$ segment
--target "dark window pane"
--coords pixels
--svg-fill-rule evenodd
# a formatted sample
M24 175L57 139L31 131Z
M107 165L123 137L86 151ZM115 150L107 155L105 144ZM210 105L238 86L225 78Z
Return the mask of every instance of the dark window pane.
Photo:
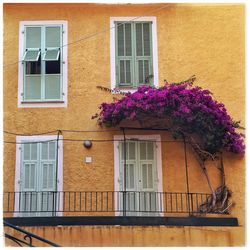
M26 75L35 74L41 74L41 57L40 55L38 61L34 61L26 62Z
M46 70L45 74L60 74L60 56L59 59L56 61L47 61L45 62L46 66Z

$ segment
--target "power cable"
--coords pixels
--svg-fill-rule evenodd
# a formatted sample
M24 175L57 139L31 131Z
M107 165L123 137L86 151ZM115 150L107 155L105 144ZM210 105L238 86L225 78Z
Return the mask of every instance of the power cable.
M77 40L63 45L58 48L61 48L75 44L85 40L87 40L94 37L107 32L115 28L115 26L110 27L112 28L107 28L90 35L84 37ZM153 11L145 12L144 15L135 17L130 20L122 22L117 25L117 27L127 23L141 18L146 16L147 15L155 13L168 7L170 6L166 5L162 7L154 10ZM3 65L3 68L6 68L4 67L15 65L23 61L21 60L20 60L16 62Z

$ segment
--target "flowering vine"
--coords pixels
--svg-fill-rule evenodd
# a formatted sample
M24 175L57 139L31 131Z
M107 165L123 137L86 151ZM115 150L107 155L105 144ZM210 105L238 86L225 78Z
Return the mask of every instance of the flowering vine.
M230 152L239 153L244 153L245 146L244 145L243 134L238 133L236 129L239 123L234 121L228 114L224 104L220 103L213 99L211 92L198 87L194 87L189 81L181 84L167 84L159 89L149 86L140 86L137 91L133 93L126 93L124 97L111 103L102 103L100 107L101 112L93 117L98 117L99 124L109 127L113 127L119 125L119 123L125 119L143 121L143 118L152 119L164 120L168 122L168 127L172 129L174 137L180 132L186 134L196 134L200 138L204 150L212 154L225 150Z
M239 154L243 154L245 150L244 139L244 135L235 130L239 126L239 122L233 121L223 104L214 100L211 92L193 85L195 77L186 81L176 84L165 82L164 86L157 89L150 86L141 86L133 93L126 93L121 99L117 99L110 103L102 103L100 106L101 112L91 118L98 118L99 125L109 127L117 126L124 120L139 121L141 126L151 128L164 128L169 130L172 134L174 138L182 137L187 139L194 152L197 157L199 164L205 176L212 194L204 203L200 205L200 211L205 213L207 212L228 213L228 208L233 204L228 202L231 194L225 183L224 169L222 155L223 150ZM206 169L205 162L208 159L219 159L219 163L217 167L222 175L222 185L216 189L213 188ZM156 122L152 127L152 121Z

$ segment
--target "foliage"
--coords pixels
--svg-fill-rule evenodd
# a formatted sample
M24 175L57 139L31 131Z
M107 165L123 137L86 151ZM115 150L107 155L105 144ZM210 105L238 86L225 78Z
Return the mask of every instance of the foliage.
M212 94L209 90L203 90L202 88L193 86L191 82L184 82L180 84L171 84L167 83L162 87L158 89L150 86L140 86L137 91L133 93L128 93L122 98L111 103L102 103L100 107L101 111L91 118L98 118L99 124L108 127L118 126L121 121L126 119L131 120L140 120L147 117L161 121L165 119L174 134L198 135L202 143L204 151L214 154L223 150L236 153L243 153L245 148L242 134L236 132L235 128L239 126L239 122L234 122L228 114L224 104L220 103L213 99Z

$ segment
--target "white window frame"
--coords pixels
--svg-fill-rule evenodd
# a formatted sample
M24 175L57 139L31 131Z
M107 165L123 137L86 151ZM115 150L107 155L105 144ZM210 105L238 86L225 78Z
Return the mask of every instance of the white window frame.
M40 136L17 136L16 139L16 161L15 182L15 192L20 192L21 167L21 148L22 142L40 142L54 140L56 141L58 137L59 139L58 144L58 167L57 171L58 174L56 184L57 182L57 191L63 191L63 136L59 134L59 137L56 135L50 135L42 136L38 135ZM15 201L15 211L18 211L19 207L19 198L20 197L16 196ZM63 199L60 199L59 210L62 211L63 209ZM62 213L63 212L58 212L56 214L61 217ZM14 213L14 216L17 217L20 215L18 213Z
M117 88L116 83L116 65L115 58L116 60L115 51L115 47L116 43L115 38L115 22L120 21L118 22L135 21L141 21L152 22L152 36L153 68L153 86L155 87L159 87L158 65L157 34L157 28L156 17L152 16L140 17L133 17L129 16L131 17L110 17L110 54L111 76L111 89ZM137 88L125 88L119 87L122 91L127 92L135 92Z
M61 101L49 102L51 101L37 102L31 102L23 101L24 85L24 76L23 78L24 70L24 63L23 65L22 60L24 53L24 34L23 36L24 27L28 25L63 25L63 33L62 44L65 45L68 43L68 22L63 20L49 21L41 20L39 21L21 21L19 24L19 55L18 78L18 108L38 108L45 107L43 108L50 107L67 107L68 95L68 88L67 90L68 82L68 71L67 73L68 67L68 52L67 46L62 46L61 50L63 55L62 62L63 60L62 66L62 70L63 74L62 78L62 86L63 100Z
M157 191L159 192L163 192L162 166L162 162L161 141L161 136L159 135L126 135L125 139L132 139L147 140L151 140L155 142L156 142L156 160L157 176L158 182ZM120 168L119 149L119 141L123 141L125 136L121 135L114 135L114 191L120 191L120 185L119 181L120 175ZM117 201L117 196L115 196L115 211L117 210L118 200ZM119 216L121 212L115 212L115 216ZM165 215L163 213L159 213L160 217L161 216ZM160 206L160 202L159 200L159 204Z

